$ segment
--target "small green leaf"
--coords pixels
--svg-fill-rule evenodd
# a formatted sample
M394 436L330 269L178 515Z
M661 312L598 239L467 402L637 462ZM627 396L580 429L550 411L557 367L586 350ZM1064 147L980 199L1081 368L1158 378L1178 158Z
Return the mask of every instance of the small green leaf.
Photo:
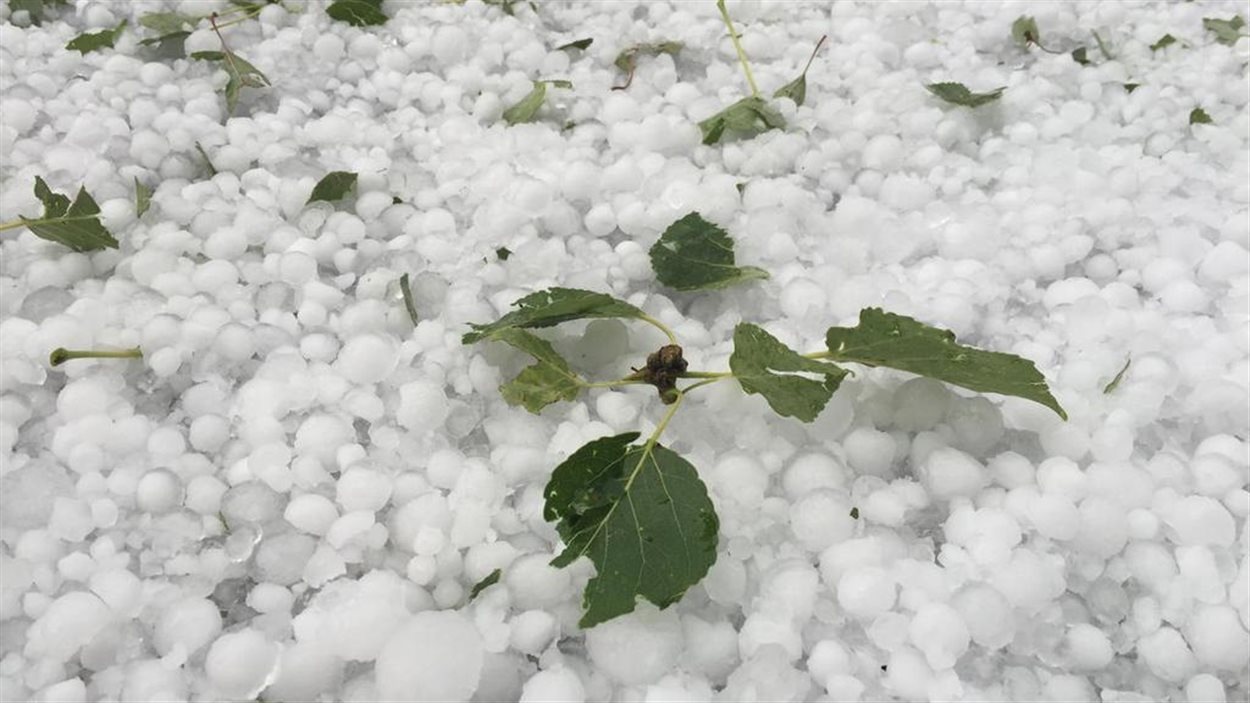
M762 269L750 266L736 267L733 241L723 229L704 219L698 212L691 212L670 225L649 252L652 265L658 279L663 284L680 291L717 289L752 280L768 278L769 274Z
M327 7L326 12L332 18L356 26L382 25L389 19L382 9L382 0L337 0Z
M204 162L211 176L216 176L218 172L211 159L200 142L196 142L194 146Z
M419 320L414 298L410 286L409 273L404 273L399 280L399 285L405 309L414 325L418 324Z
M1178 42L1174 36L1169 33L1164 35L1149 47L1152 52L1160 50Z
M136 213L137 217L141 217L150 209L151 203L152 189L140 182L137 177L134 180L136 204Z
M926 85L927 89L933 94L947 102L957 105L974 108L993 102L999 99L1007 88L1001 87L985 93L974 93L961 83L953 82L942 82Z
M517 103L504 111L502 115L504 120L510 125L531 122L535 119L539 110L542 106L546 96L547 82L543 81L533 81L533 86L530 92Z
M1217 42L1227 45L1235 45L1239 38L1249 35L1241 33L1241 29L1245 26L1245 20L1239 15L1235 15L1226 20L1215 18L1203 18L1202 22L1205 29L1215 34Z
M1040 33L1036 22L1032 16L1020 16L1013 23L1011 29L1011 35L1014 41L1022 47L1027 48L1030 44L1040 44Z
M745 135L752 136L773 129L783 129L787 124L779 111L762 98L754 96L749 96L738 101L699 123L699 127L703 135L702 144L709 145L717 143L727 131L735 132Z
M502 398L511 405L520 405L530 412L537 414L546 406L559 401L570 401L576 399L585 384L547 341L525 330L516 328L505 328L492 333L487 339L503 342L532 356L538 362L527 367L515 378L500 387Z
M556 47L556 50L568 50L572 49L583 50L587 49L593 42L593 38L585 38L578 40L569 42L560 46Z
M355 172L335 171L327 174L316 184L307 202L311 203L317 201L333 202L343 199L356 185L358 176Z
M480 593L489 587L498 583L501 577L501 569L497 568L472 587L469 594L468 599L470 601L474 600Z
M866 308L861 311L858 326L851 328L831 327L826 334L829 359L897 369L936 379L972 390L1020 397L1046 406L1066 420L1066 413L1050 393L1044 378L1032 362L1012 354L985 351L959 344L952 332L924 324L910 317L885 312L878 308Z
M99 220L100 208L85 189L81 187L72 204L67 196L52 191L41 177L36 176L34 193L44 206L44 213L40 218L32 219L21 217L22 222L38 237L61 244L77 252L85 252L109 248L116 249L120 245Z
M240 92L243 87L250 87L257 88L269 86L270 82L261 71L238 55L227 50L221 51L204 51L191 54L192 59L220 62L223 69L227 72L228 80L224 90L228 114L232 116L237 106Z
M1130 94L1135 90L1142 85L1139 83L1124 83L1123 86L1126 91Z
M1213 121L1209 115L1202 107L1195 107L1189 115L1189 124L1211 124Z
M633 432L590 441L557 467L545 489L544 518L554 522L566 546L551 564L563 568L585 555L595 564L597 575L588 582L583 595L584 614L579 623L584 629L633 611L639 595L663 609L679 600L689 588L704 577L716 559L719 522L705 486L692 465L672 451L652 441L630 446L640 434Z
M1087 49L1084 47L1079 47L1071 52L1071 55L1074 61L1083 66L1089 65L1091 63L1087 56Z
M498 259L502 261L507 261L512 254L512 251L506 247L501 247L496 249L496 254Z
M76 37L66 44L66 49L78 51L84 55L90 52L106 48L113 48L116 40L120 37L128 21L123 20L119 25L112 29L91 33L85 33Z
M495 335L498 331L509 328L529 329L547 327L574 320L594 318L628 318L641 319L646 317L642 310L608 295L584 290L556 287L533 293L522 298L513 304L516 309L492 323L482 325L470 324L473 330L463 336L463 343L470 344Z
M1126 360L1124 365L1104 388L1103 391L1104 394L1109 394L1115 390L1120 384L1128 370L1131 364L1131 357Z
M775 91L773 95L774 98L789 98L798 106L803 106L806 96L806 76L820 48L826 40L827 36L822 36L818 42L805 66L799 76Z
M157 32L158 34L165 35L194 29L200 18L172 12L155 12L142 15L138 20L140 25Z
M734 349L729 361L731 372L746 393L762 395L774 411L783 416L795 417L804 422L812 422L824 408L848 372L837 366L807 358L787 347L761 327L741 322L735 329L733 341Z
M858 520L860 517L860 512L858 507L852 507L849 514L852 519Z

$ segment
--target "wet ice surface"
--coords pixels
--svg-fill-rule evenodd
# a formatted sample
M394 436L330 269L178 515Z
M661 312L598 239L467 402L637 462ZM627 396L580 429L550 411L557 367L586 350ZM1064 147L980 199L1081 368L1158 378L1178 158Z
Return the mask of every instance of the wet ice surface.
M809 73L807 104L780 103L788 129L702 147L696 123L743 95L744 81L713 3L517 3L514 17L480 3L386 3L387 25L361 29L327 20L323 3L288 1L224 31L232 49L269 75L272 89L244 89L236 116L224 122L223 74L204 61L155 60L128 30L113 49L82 56L62 48L75 35L138 20L129 4L81 0L36 28L0 7L0 221L40 212L30 185L39 174L61 193L87 186L122 249L85 256L16 231L0 239L0 692L3 700L886 700L1245 700L1250 652L1248 381L1250 338L1247 40L1220 45L1201 20L1245 11L1238 3L849 4L729 2L764 91L792 80L823 33L830 39ZM524 293L558 284L626 297L678 331L693 368L723 368L736 322L754 321L803 351L820 348L824 330L872 304L954 330L966 342L1035 360L1072 420L1014 398L978 397L888 370L858 369L811 426L777 416L727 382L691 398L663 439L697 466L721 518L719 559L706 578L666 611L649 606L584 633L577 625L589 564L549 567L561 544L542 514L542 489L554 465L591 438L653 427L661 406L645 389L599 390L533 417L499 399L498 382L522 362L492 345L461 346L466 323L491 320ZM711 294L673 294L656 284L645 252L669 223L695 209L732 233L740 262L769 269L772 279ZM548 337L592 378L615 378L663 342L654 331L612 320L554 330ZM506 127L500 117L539 78L568 78L534 124ZM1006 93L976 112L938 103L922 84L948 80ZM627 92L612 59L628 45L682 40L681 54L643 59ZM54 347L142 347L145 360L45 363ZM360 173L355 199L304 206L316 180L333 169ZM1059 56L1013 46L1009 26L1028 12ZM134 217L133 178L156 187L151 213ZM202 15L225 4L197 0L144 6ZM409 322L396 283L409 272L420 323ZM501 581L468 604L470 588L498 568ZM187 39L188 51L221 48L203 29ZM1107 39L1113 60L1093 49L1090 29ZM1131 357L1132 365L1114 392L1102 390ZM1168 32L1183 41L1155 52L1148 47ZM1090 67L1065 52L1089 43ZM552 49L587 36L587 51ZM1187 124L1198 105L1214 123ZM220 173L208 175L197 142Z

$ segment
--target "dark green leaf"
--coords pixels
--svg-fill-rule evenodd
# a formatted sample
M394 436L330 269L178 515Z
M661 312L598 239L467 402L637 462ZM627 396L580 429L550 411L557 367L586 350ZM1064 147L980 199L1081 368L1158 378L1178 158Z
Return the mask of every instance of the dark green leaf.
M839 386L847 371L837 366L807 358L790 349L762 328L748 323L739 323L734 332L734 350L729 361L731 371L745 392L762 395L774 411L783 416L795 417L804 422L811 422L818 416Z
M505 247L501 247L496 249L496 254L498 258L503 261L507 261L512 254L511 250Z
M470 601L474 600L479 594L487 588L499 582L501 575L501 569L497 568L472 587L469 594L468 599Z
M811 56L799 76L774 92L773 98L788 98L795 102L796 106L803 106L806 96L806 76L817 53L827 37L823 35L816 45Z
M1211 117L1200 107L1196 107L1191 112L1189 116L1189 124L1211 124L1213 121Z
M852 507L850 514L850 518L858 520L860 517L860 513L858 507Z
M547 327L570 321L591 318L628 318L641 319L647 316L636 307L605 294L583 290L557 287L535 292L520 299L513 304L517 309L505 315L495 322L483 325L471 324L473 330L463 336L463 343L470 344L492 336L501 330L509 328L522 328L527 329Z
M185 53L185 39L192 33L188 31L181 31L142 40L138 43L142 46L155 46L155 54L160 57L177 58L182 57Z
M567 50L571 49L586 50L593 42L593 38L586 38L567 43L556 47L556 50Z
M579 395L584 383L547 341L525 330L516 328L505 328L492 333L488 339L503 342L534 357L537 363L527 367L514 379L500 386L501 394L505 401L512 405L520 405L536 415L546 406L559 401L572 401Z
M583 446L556 468L545 490L545 518L555 522L566 548L551 562L555 566L565 567L584 555L592 560L598 573L587 584L583 597L584 614L579 623L584 629L633 611L639 595L663 609L679 600L690 587L702 579L715 561L719 527L718 517L694 466L657 442L629 446L639 436L636 432L597 439Z
M127 24L125 19L118 25L112 29L91 33L85 33L76 37L66 44L66 49L78 51L84 55L91 52L105 48L113 48L116 40L119 38Z
M1013 23L1011 29L1011 35L1014 41L1019 45L1026 48L1031 44L1040 44L1040 33L1036 22L1032 16L1020 16Z
M510 125L531 122L535 119L545 99L546 93L546 81L534 81L531 92L514 105L505 110L502 115L504 120Z
M762 98L754 96L749 96L732 104L721 111L700 122L699 126L703 136L702 143L706 145L714 144L720 140L727 130L751 136L773 129L783 129L786 125L785 120L779 111Z
M389 19L382 9L382 0L337 0L327 7L326 12L331 18L357 26L382 25Z
M985 93L974 93L961 83L953 82L943 82L925 85L927 89L933 94L947 102L962 106L974 108L998 100L1007 88L1001 87Z
M1092 34L1095 39L1098 49L1105 59L1109 61L1114 59L1109 47L1097 31L1092 31Z
M1242 33L1241 29L1245 26L1245 20L1239 15L1235 15L1229 19L1225 20L1216 18L1203 18L1203 27L1216 35L1217 42L1232 46L1242 37L1247 35Z
M222 67L228 73L228 81L225 87L225 92L228 114L233 114L238 102L240 90L244 87L250 87L257 88L269 86L270 82L261 71L234 52L224 51L208 51L196 52L191 55L192 59L220 62Z
M1164 35L1149 47L1153 51L1157 51L1171 45L1176 43L1177 39L1169 33Z
M140 182L136 177L134 180L136 204L136 213L137 217L141 217L150 209L151 203L152 189Z
M141 15L138 21L140 25L163 35L171 34L194 29L200 18L172 12L157 12Z
M752 266L736 267L732 240L723 229L704 219L698 212L692 212L670 225L650 250L651 263L658 279L662 284L681 291L716 289L756 279L768 278L768 272Z
M334 171L323 177L315 186L307 202L323 201L330 202L343 199L356 185L358 176L355 172Z
M1105 394L1109 394L1117 388L1123 379L1131 364L1131 358L1126 360L1124 365L1108 384L1104 387L1103 392Z
M399 284L404 305L410 319L414 325L418 324L419 320L414 298L411 292L409 274L405 273L399 278Z
M858 327L851 328L830 327L825 336L831 360L861 363L870 366L883 366L922 375L976 391L1016 396L1045 405L1066 420L1066 413L1050 393L1044 378L1032 362L1011 354L985 351L958 344L953 332L923 324L912 318L882 311L878 308L866 308L861 311Z
M1089 65L1091 63L1087 56L1087 51L1085 47L1081 47L1072 51L1071 55L1074 61L1083 66Z
M1140 83L1124 83L1123 86L1127 92L1131 94L1135 90L1140 87Z
M37 176L34 188L35 195L44 204L44 213L40 218L30 219L24 217L20 218L32 232L41 238L61 244L77 252L83 252L118 247L118 242L103 225L99 218L100 209L85 189L81 187L72 204L67 196L53 192L42 178Z

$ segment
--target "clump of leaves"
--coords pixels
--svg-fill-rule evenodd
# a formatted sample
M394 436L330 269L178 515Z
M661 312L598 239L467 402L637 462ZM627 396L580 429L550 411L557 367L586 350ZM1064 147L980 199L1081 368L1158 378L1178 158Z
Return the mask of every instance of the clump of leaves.
M940 82L926 85L926 89L933 94L946 102L961 106L975 108L998 100L1005 91L1007 87L1000 87L985 93L973 92L960 82Z
M49 362L51 366L56 367L73 359L100 358L106 359L131 358L142 358L143 355L139 347L121 350L71 350L63 348L56 348L49 354Z
M1195 107L1189 114L1189 125L1200 124L1212 124L1213 120L1203 108L1199 107Z
M637 44L625 49L618 54L614 61L615 66L626 73L626 79L623 85L612 86L612 90L626 90L632 83L639 57L652 57L667 54L676 57L683 47L683 43L676 41L663 41L659 42Z
M85 55L90 52L106 48L113 48L116 41L121 35L128 22L124 20L114 28L91 33L85 33L78 36L67 43L65 48L69 50L75 50Z
M776 413L810 423L819 415L850 371L841 364L887 367L932 378L976 391L1016 396L1039 403L1067 418L1034 364L1018 356L965 346L949 331L876 308L862 309L857 326L828 328L824 348L807 354L792 350L760 326L744 322L736 326L728 371L691 371L673 331L637 307L599 292L553 287L520 298L511 311L492 323L472 325L463 342L499 341L527 354L536 361L501 386L501 397L536 414L552 403L575 400L585 389L653 386L668 409L648 437L632 432L591 440L555 468L544 492L544 518L555 523L565 547L551 564L564 567L585 555L598 571L584 589L582 627L590 627L633 610L640 596L662 608L674 603L706 574L716 559L719 525L716 510L695 467L659 441L686 396L702 386L733 380L747 393L761 396ZM669 340L630 375L613 381L590 382L580 376L552 345L530 330L596 317L643 321L661 330ZM714 268L726 265L734 271L732 242L696 216L687 216L664 234L670 241L713 242L725 251L715 260L699 264ZM697 279L688 281L692 290L725 286L725 278ZM668 265L652 256L658 278L671 278L674 272L661 273ZM693 266L706 251L694 251L686 261Z
M219 29L243 22L255 17L269 4L275 4L279 0L267 0L263 2L249 2L245 0L231 0L232 9L208 15L187 15L175 12L155 12L142 14L138 20L140 25L155 32L156 36L145 38L138 43L144 46L155 46L158 54L174 57L182 57L184 53L183 42L203 20L211 20L215 28Z
M317 201L332 202L343 199L350 192L354 189L357 183L358 176L355 172L335 171L329 173L317 182L306 203L307 204Z
M334 19L356 26L382 25L389 19L382 9L382 0L336 0L326 8L327 15Z
M1239 15L1235 15L1227 20L1216 18L1203 18L1203 28L1216 35L1217 42L1230 46L1235 44L1242 37L1250 36L1241 31L1245 25L1244 19Z
M573 85L570 81L557 79L553 80L534 80L532 90L517 103L506 109L501 116L510 125L532 122L536 119L538 113L545 101L548 84L558 88L572 89Z
M34 193L44 206L44 214L38 218L19 217L17 221L0 224L0 231L25 227L39 237L65 246L77 252L85 252L109 248L116 249L120 244L99 220L100 208L85 188L80 188L72 203L68 196L52 191L44 180L37 176L35 180Z

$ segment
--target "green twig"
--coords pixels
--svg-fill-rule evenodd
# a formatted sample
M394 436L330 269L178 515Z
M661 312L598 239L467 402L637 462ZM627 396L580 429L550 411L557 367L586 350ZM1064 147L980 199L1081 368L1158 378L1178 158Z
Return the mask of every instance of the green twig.
M411 320L414 325L418 324L419 318L409 282L409 274L405 273L399 278L399 284L405 308Z
M50 364L55 367L74 359L99 358L142 358L143 355L139 347L129 349L109 351L105 350L70 350L63 348L58 348L52 351L49 357Z
M675 335L671 329L658 320L648 315L643 314L638 318L643 321L655 326L665 334L671 344L676 344L678 343Z
M732 42L742 67L753 97L759 97L760 93L755 81L745 52L741 45L738 33L735 30L731 19L725 5L725 0L717 0L717 7L727 27Z

